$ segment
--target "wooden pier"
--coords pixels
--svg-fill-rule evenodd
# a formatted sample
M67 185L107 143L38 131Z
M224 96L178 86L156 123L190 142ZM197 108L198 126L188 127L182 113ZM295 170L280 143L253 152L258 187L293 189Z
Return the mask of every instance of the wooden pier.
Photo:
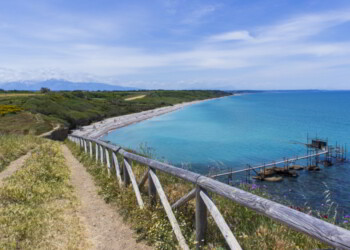
M298 157L287 159L279 161L261 165L253 167L242 169L240 170L230 171L218 174L212 175L209 177L215 178L228 175L235 174L248 171L259 169L267 167L275 166L281 164L287 164L301 160L317 157L322 155L326 155L329 153L328 150L326 150L321 152L309 155Z

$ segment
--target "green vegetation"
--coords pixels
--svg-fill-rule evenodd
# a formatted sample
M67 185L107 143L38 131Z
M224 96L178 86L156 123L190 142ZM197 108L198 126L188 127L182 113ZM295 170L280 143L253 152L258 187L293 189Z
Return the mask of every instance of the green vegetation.
M20 113L13 115L12 114L6 115L0 118L0 134L7 134L30 135L39 135L45 132L52 130L54 126L55 122L50 119L46 116L39 113L35 114L28 112L20 112Z
M63 156L60 151L60 147L59 143L40 139L45 142L38 146L22 168L6 180L0 190L0 249L85 249L87 244L83 236L83 231L78 217L75 212L77 205L77 201L73 194L73 188L69 185L70 176L70 172L67 166L65 166Z
M30 135L25 136L13 135L0 135L0 172L12 161L27 153L30 150L34 148L43 141L42 139L34 136L28 136Z
M62 124L72 129L82 125L87 125L94 121L97 121L109 117L118 116L143 111L165 106L173 105L178 103L224 96L229 94L221 91L162 91L142 91L120 92L88 92L84 91L62 92L45 92L45 94L27 93L18 92L10 93L0 93L0 105L15 105L27 112L27 116L33 116L27 119L33 120L39 114L41 120L36 123L34 122L27 123L23 116L22 112L14 114L7 114L0 119L0 133L17 133L26 134L30 133L37 134L50 131L55 124ZM143 98L126 101L126 98L144 95L146 96Z
M127 188L120 188L116 183L115 175L109 178L106 172L106 167L102 167L81 150L73 142L67 142L74 155L82 162L89 172L95 179L96 183L100 188L100 194L104 197L105 201L112 204L124 218L128 222L132 225L133 229L138 233L138 240L144 240L158 249L176 249L177 243L170 224L162 207L159 203L157 207L151 207L147 194L147 185L141 189L142 196L145 203L145 209L141 210L138 207L135 196L131 186ZM326 245L311 238L305 235L292 230L287 227L264 216L258 214L251 210L216 195L211 194L212 197L243 249L274 249L278 250L289 249L327 249ZM191 248L195 248L195 203L192 201L175 211L176 217L180 225L183 234ZM162 173L158 171L157 174L168 197L170 203L174 202L192 189L192 185L174 177ZM208 223L208 245L203 249L227 249L225 241L219 230L210 216ZM133 172L139 181L146 168L133 162ZM268 196L262 190L251 186L241 186L255 194L262 196Z

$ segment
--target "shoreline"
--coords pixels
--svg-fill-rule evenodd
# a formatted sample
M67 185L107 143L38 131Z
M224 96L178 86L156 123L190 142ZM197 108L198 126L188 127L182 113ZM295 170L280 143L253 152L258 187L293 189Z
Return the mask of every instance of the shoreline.
M185 107L207 101L219 99L224 98L231 96L235 96L234 93L233 95L194 101L181 103L170 106L163 107L126 115L119 116L115 117L107 118L101 121L95 122L89 125L85 126L80 129L73 130L72 134L79 136L87 136L96 139L100 138L108 133L113 130L127 126L153 118L162 115L181 109Z

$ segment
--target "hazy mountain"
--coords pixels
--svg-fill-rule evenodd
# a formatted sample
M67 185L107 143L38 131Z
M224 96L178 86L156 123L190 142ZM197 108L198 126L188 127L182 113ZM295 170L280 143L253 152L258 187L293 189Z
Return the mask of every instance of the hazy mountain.
M137 88L113 85L103 83L87 82L72 82L64 80L56 79L52 79L43 81L40 82L32 81L14 82L0 83L0 88L6 90L17 90L38 91L43 87L51 89L53 91L57 91L66 90L70 91L75 90L96 91L98 90L113 91L117 90L118 91L137 90Z

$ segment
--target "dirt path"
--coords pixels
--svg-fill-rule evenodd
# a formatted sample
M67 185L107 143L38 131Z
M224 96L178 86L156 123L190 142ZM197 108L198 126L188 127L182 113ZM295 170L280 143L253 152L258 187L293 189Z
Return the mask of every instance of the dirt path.
M0 171L0 186L2 185L3 179L10 176L20 168L21 168L26 160L30 157L31 153L32 152L29 152L25 155L24 155L10 163L10 165L5 168L1 173Z
M49 135L56 130L60 128L60 126L58 123L52 130L39 135L39 137L45 137Z
M98 190L91 176L86 171L83 165L76 159L65 145L62 145L61 148L66 160L67 165L71 168L72 174L71 180L76 192L76 196L80 199L81 205L78 211L82 221L86 228L90 243L93 245L93 249L110 249L125 250L144 249L142 250L153 249L143 244L136 243L133 232L123 223L122 219L112 207L104 202L98 194Z

